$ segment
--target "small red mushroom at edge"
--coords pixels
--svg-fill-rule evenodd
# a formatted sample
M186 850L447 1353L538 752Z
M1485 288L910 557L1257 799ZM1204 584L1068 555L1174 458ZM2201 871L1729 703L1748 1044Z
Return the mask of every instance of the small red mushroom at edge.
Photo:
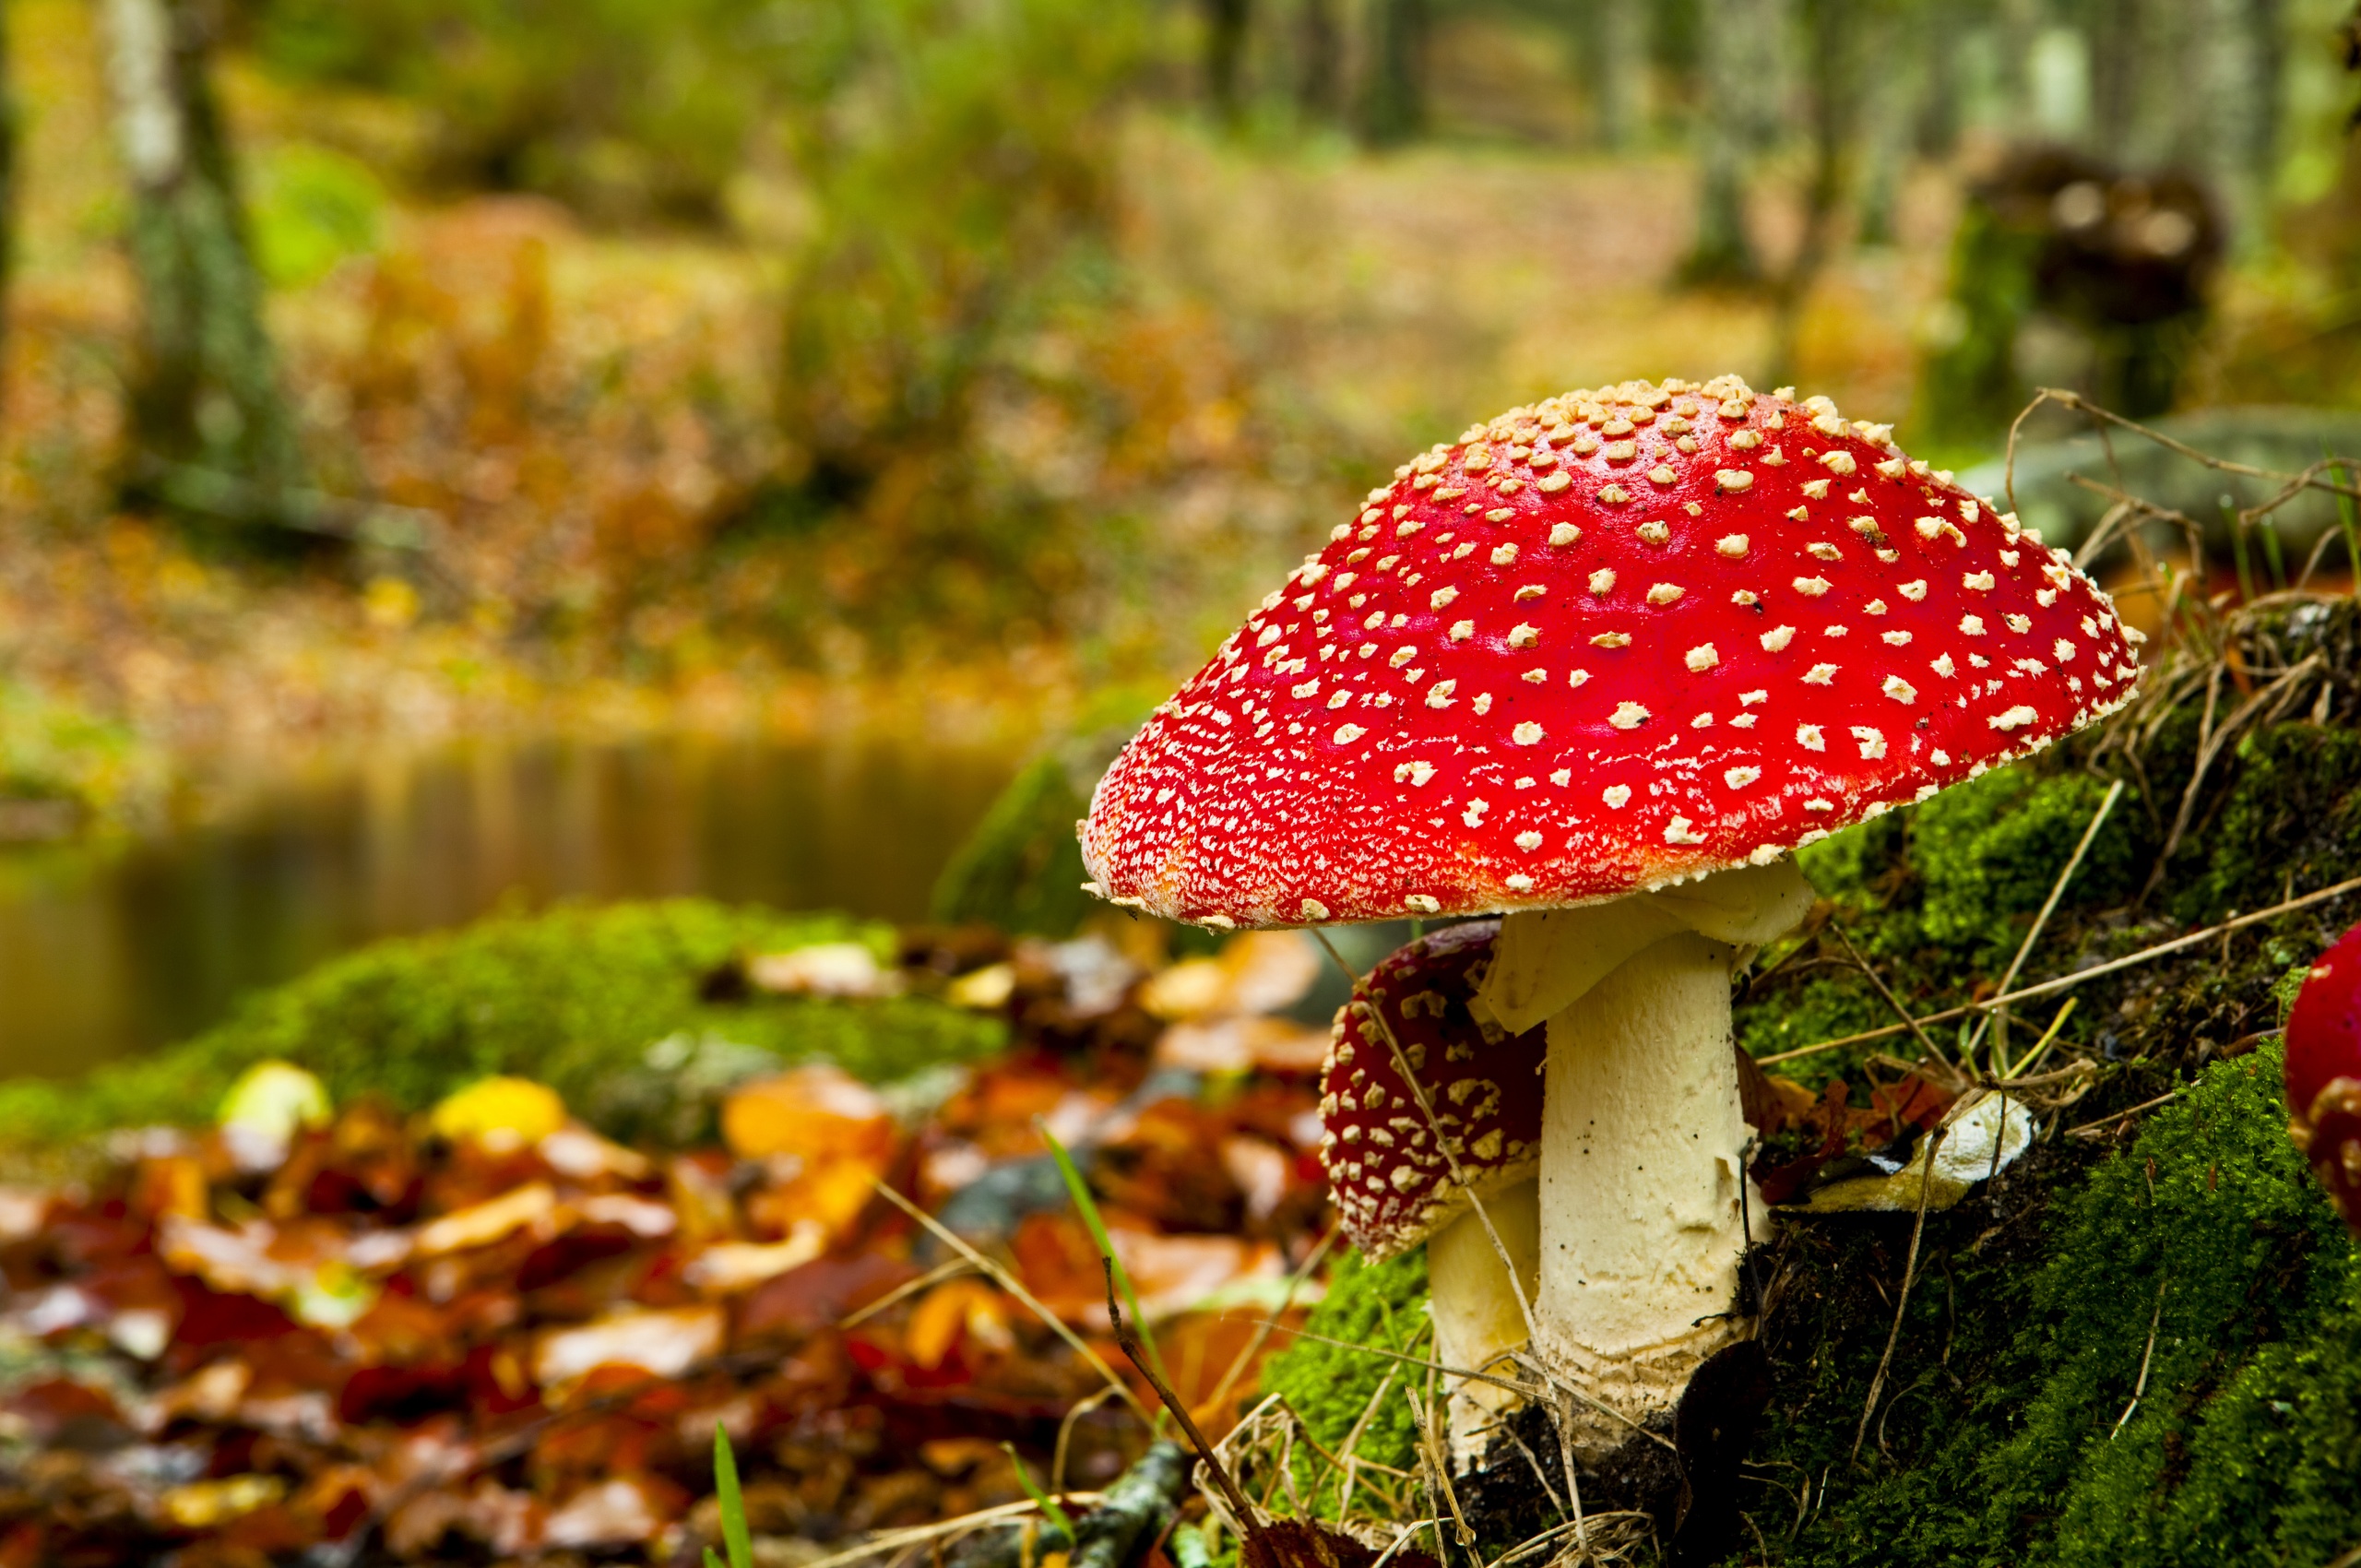
M2291 1138L2310 1163L2340 1216L2361 1236L2361 925L2345 934L2313 965L2290 1014L2285 1030L2284 1072Z

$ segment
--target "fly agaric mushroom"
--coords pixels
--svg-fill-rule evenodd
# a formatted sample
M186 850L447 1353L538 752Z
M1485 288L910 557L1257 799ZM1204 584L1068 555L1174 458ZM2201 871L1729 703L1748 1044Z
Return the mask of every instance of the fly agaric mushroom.
M2292 1139L2311 1164L2337 1212L2361 1236L2361 925L2348 932L2312 966L2286 1020L2284 1073Z
M1538 1289L1538 1165L1544 1036L1538 1029L1513 1038L1469 1008L1491 956L1500 921L1470 921L1419 938L1378 963L1339 1012L1323 1080L1321 1155L1347 1235L1370 1262L1381 1262L1426 1242L1437 1360L1447 1368L1502 1375L1501 1359L1529 1342L1525 1313ZM1473 1452L1490 1413L1513 1403L1513 1393L1496 1384L1469 1382L1453 1392L1453 1444ZM1513 1285L1501 1249L1516 1266Z
M1540 1173L1539 1355L1583 1395L1570 1442L1595 1459L1667 1414L1697 1365L1746 1329L1731 1313L1742 1245L1742 1123L1726 990L1732 966L1801 916L1811 891L1786 858L1794 849L2033 752L2124 704L2137 682L2132 633L2070 560L1823 399L1759 395L1728 377L1576 392L1509 412L1406 464L1156 713L1101 779L1080 835L1094 889L1121 905L1220 929L1497 911L1508 914L1479 1003L1511 1034L1549 1023Z

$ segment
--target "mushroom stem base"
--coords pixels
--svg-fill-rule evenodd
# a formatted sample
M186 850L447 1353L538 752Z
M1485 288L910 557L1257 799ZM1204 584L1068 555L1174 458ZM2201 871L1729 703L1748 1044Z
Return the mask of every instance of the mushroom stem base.
M1500 1251L1472 1209L1446 1224L1427 1241L1437 1361L1445 1367L1513 1378L1517 1370L1505 1359L1530 1343L1527 1323ZM1484 1196L1481 1203L1502 1245L1513 1260L1527 1304L1536 1302L1539 1285L1539 1182L1530 1177ZM1461 1464L1479 1458L1500 1417L1524 1403L1516 1392L1490 1383L1452 1379L1449 1409L1453 1457Z
M1732 1315L1746 1237L1740 1200L1747 1128L1741 1112L1727 992L1735 948L1690 932L1644 947L1549 1021L1540 1182L1539 1351L1556 1372L1597 1403L1577 1402L1572 1441L1579 1457L1602 1458L1631 1437L1631 1425L1670 1415L1697 1366L1749 1326Z

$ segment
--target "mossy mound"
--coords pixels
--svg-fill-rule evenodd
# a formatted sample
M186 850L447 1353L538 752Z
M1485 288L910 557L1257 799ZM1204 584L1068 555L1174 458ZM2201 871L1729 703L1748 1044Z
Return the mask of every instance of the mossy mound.
M2361 1544L2361 1257L2288 1143L2274 1034L2306 964L2361 915L2361 897L2313 904L2081 984L2045 1065L2080 1058L2093 1077L2080 1101L2047 1108L2034 1151L1955 1208L1930 1216L1882 1395L1864 1424L1864 1404L1894 1318L1912 1215L1791 1216L1758 1253L1774 1394L1737 1497L1745 1561L1788 1564L2325 1564ZM1894 1024L1892 1010L1834 937L1841 931L1918 1016L1990 994L2116 780L2125 787L2028 959L2020 983L2073 972L2361 874L2361 612L2349 602L2300 607L2203 628L2220 659L2177 655L2152 675L2142 705L2095 733L1818 845L1803 860L1828 903L1798 938L1763 953L1736 1007L1739 1039L1760 1057ZM1860 1098L1920 1050L1898 1033L1779 1064L1810 1085L1844 1076ZM1304 1347L1274 1362L1266 1389L1373 1388L1386 1362ZM1339 1324L1416 1308L1387 1270L1341 1270L1322 1312ZM2019 1060L2066 1004L2058 994L2023 1010L2006 1050ZM2209 684L2213 734L2243 716L2201 772ZM1943 1026L1933 1038L1956 1060L1973 1031Z
M765 1062L828 1058L870 1079L896 1078L939 1062L977 1059L1005 1043L1003 1025L918 996L859 1002L793 999L706 1002L706 980L739 956L824 942L861 941L890 960L892 930L836 914L787 914L684 898L495 917L458 931L375 944L250 999L231 1020L158 1056L106 1066L79 1080L0 1083L0 1129L11 1143L52 1144L116 1127L207 1120L234 1075L256 1060L284 1057L318 1074L339 1103L367 1092L415 1111L459 1085L499 1072L532 1078L553 1087L576 1111L620 1137L692 1138L708 1131L699 1094Z
M1388 1399L1370 1413L1382 1385L1418 1373L1417 1367L1352 1348L1357 1346L1418 1355L1428 1328L1426 1251L1420 1249L1373 1266L1348 1253L1337 1263L1331 1277L1328 1295L1309 1313L1303 1336L1273 1358L1264 1370L1263 1388L1283 1398L1313 1438L1332 1454L1340 1453L1357 1425L1369 1416L1355 1454L1397 1469L1412 1465L1416 1432L1409 1408L1400 1399Z
M1781 1562L1807 1564L2023 1563L2156 1564L2326 1562L2361 1536L2361 1258L2286 1141L2274 1049L2212 1065L2125 1148L2089 1167L2063 1153L2003 1176L1994 1194L1928 1220L1922 1261L1877 1415L1861 1432L1863 1402L1885 1339L1911 1220L1905 1216L1798 1221L1780 1245L1766 1327L1781 1392L1756 1460L1763 1482L1745 1505Z

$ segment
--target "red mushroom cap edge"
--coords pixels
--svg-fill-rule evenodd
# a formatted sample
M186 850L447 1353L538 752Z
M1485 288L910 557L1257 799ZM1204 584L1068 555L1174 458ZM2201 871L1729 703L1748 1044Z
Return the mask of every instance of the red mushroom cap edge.
M1080 837L1095 890L1121 906L1222 929L1560 907L1599 901L1782 854L2042 748L2128 702L2140 674L2132 643L2106 594L2056 551L1893 445L1885 428L1844 422L1824 398L1796 403L1727 378L1575 392L1505 414L1407 463L1151 718L1100 781Z

